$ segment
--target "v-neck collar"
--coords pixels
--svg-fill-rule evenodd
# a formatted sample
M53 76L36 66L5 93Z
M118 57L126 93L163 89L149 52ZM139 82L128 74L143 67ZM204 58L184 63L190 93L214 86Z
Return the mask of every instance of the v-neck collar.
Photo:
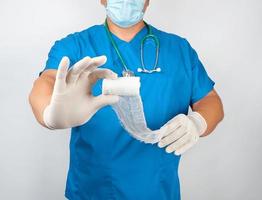
M111 32L112 37L117 44L119 45L123 44L124 45L129 45L137 43L140 43L143 37L148 33L148 29L146 25L131 39L131 40L127 42L128 41L123 40L117 36L113 33Z

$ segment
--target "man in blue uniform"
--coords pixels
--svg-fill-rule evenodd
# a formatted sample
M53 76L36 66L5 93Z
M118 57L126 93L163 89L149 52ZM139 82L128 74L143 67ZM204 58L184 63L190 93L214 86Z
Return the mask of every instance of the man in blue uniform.
M196 53L187 40L174 34L166 33L144 22L143 17L150 0L100 0L106 9L107 15L106 22L102 24L93 26L85 30L71 34L64 38L56 41L49 53L45 68L35 82L29 98L35 116L39 123L52 130L59 129L71 128L70 153L70 164L67 179L65 195L70 200L175 200L180 199L180 190L178 174L178 168L180 155L189 149L202 137L209 135L223 118L223 110L221 101L214 88L214 83L209 77ZM145 144L133 138L122 128L116 115L110 105L118 102L119 96L101 94L101 78L116 79L126 67L141 79L141 97L143 101L145 117L149 128L153 130L166 127L165 137L157 144ZM160 44L158 65L162 71L157 70L153 73L141 73L136 70L141 66L140 43L150 30ZM151 40L147 40L143 48L144 52L144 61L146 66L154 66L157 44ZM187 113L190 106L193 112Z

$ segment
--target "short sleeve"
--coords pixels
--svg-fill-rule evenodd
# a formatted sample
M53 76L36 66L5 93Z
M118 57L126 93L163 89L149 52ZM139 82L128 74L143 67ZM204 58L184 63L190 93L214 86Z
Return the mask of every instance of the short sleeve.
M66 37L60 40L55 41L48 54L48 56L44 69L39 73L39 77L43 71L50 69L58 69L58 67L62 58L65 56L66 56L69 58L71 66L75 61L76 60L76 56L77 48L73 33L71 34Z
M203 65L198 56L198 55L194 49L189 45L189 53L191 66L192 72L192 90L190 104L192 105L196 102L200 100L206 96L213 88L215 84L215 83L209 76Z

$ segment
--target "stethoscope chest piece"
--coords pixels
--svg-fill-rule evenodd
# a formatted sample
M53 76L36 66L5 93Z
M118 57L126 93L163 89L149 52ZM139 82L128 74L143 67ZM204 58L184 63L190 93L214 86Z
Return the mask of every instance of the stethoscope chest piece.
M133 71L129 70L123 70L122 72L122 76L125 77L134 77L135 75Z

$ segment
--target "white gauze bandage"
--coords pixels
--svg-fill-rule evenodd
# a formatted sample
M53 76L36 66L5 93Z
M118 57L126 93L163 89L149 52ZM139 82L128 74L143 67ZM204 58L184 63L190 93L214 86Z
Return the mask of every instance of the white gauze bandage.
M159 142L163 135L164 131L160 129L152 131L152 130L148 128L146 122L143 107L142 101L140 95L140 77L120 77L120 78L113 80L108 79L104 79L102 85L102 93L106 95L117 95L121 97L118 103L112 105L112 107L116 113L121 123L125 130L129 133L135 138L146 143L150 143L153 144Z

